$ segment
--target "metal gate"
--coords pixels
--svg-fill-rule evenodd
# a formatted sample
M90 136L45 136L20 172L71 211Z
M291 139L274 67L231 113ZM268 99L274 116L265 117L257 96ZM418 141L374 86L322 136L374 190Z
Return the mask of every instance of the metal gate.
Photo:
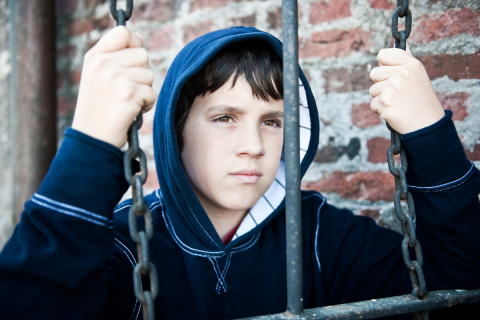
M250 319L369 319L408 313L413 313L414 319L428 319L428 310L465 304L480 302L480 290L444 290L428 292L422 270L423 258L421 248L415 233L415 213L413 199L408 191L405 174L407 170L407 161L401 145L399 134L389 127L391 134L391 145L387 153L389 170L395 178L396 192L394 199L397 216L402 223L404 238L401 249L406 267L409 269L413 290L411 294L372 300L304 310L303 303L302 226L300 185L301 181L299 145L299 97L298 84L299 74L298 51L298 9L297 0L282 0L283 65L284 71L285 143L286 184L287 294L287 311L283 313L254 317ZM133 222L130 228L131 236L138 245L139 261L134 273L135 295L143 304L144 319L154 319L153 300L158 292L157 279L155 268L148 259L148 241L151 236L148 232L139 232ZM144 208L142 189L144 177L134 175L129 171L131 158L140 158L142 163L142 172L146 172L146 164L138 145L137 130L141 124L141 114L130 129L129 138L130 149L125 156L126 179L134 189L134 205L129 214L130 220L135 222L135 215L144 215L147 225L151 224L151 215L148 208ZM396 47L405 50L412 23L412 15L408 8L409 0L397 0L397 8L392 15L392 35L396 41ZM134 0L127 0L127 12L116 9L116 0L110 0L112 14L119 25L125 25L132 12ZM149 276L151 284L151 291L142 291L140 287L140 273ZM403 213L400 208L400 200L408 200L408 213ZM393 160L393 154L400 154L402 164L396 168ZM405 18L405 31L398 31L398 18ZM415 248L416 260L410 260L408 245Z

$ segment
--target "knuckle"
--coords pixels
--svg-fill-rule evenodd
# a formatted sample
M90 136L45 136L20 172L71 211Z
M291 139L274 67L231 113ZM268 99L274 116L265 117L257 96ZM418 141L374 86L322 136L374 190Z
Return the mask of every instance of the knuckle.
M398 92L399 90L400 92L403 86L403 82L401 78L397 77L391 82L391 89Z
M127 80L122 80L118 86L118 91L116 91L120 94L118 96L120 100L124 101L128 101L132 100L135 94L135 90L133 85Z
M100 54L95 54L97 55L93 55L89 61L89 62L93 68L98 70L102 69L105 65L105 59L104 55Z
M147 77L148 81L147 79L148 84L152 85L151 84L153 83L154 79L154 75L152 71L151 70L147 70Z
M399 71L400 76L405 79L409 79L410 75L410 73L408 69L406 68L401 68Z
M378 97L378 100L381 105L386 106L390 106L391 103L390 94L389 94L386 92L383 93L383 94Z
M138 54L143 63L144 63L148 62L149 56L148 51L144 48L140 48Z

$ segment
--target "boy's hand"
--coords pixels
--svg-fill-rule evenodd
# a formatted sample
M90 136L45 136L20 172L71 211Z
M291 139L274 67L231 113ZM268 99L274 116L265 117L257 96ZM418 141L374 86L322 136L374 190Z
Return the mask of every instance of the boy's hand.
M142 48L143 40L140 35L132 32L124 27L120 26L113 29L104 35L96 45L86 53L83 66L78 98L72 128L98 139L109 143L119 148L126 143L128 129L138 114L150 110L158 95L152 88L153 74L148 65L148 52Z
M371 87L369 91L373 98L370 105L372 110L383 118L393 129L402 134L412 132L428 126L440 120L444 115L444 111L436 95L428 76L422 63L413 57L408 47L406 51L394 48L380 50L377 57L379 62L380 67L375 68L370 72L370 76L374 83Z

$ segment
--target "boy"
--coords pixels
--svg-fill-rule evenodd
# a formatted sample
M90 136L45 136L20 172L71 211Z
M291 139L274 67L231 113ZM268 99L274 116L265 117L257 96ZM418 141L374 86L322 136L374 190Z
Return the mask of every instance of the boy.
M150 257L158 272L159 294L155 301L156 318L173 319L228 319L283 312L286 308L284 187L283 140L283 92L280 42L272 36L252 28L233 28L207 34L187 45L172 63L157 102L154 131L155 160L161 188L145 199L153 215L154 235L150 242ZM150 109L155 99L151 84L153 79L141 38L123 27L118 27L105 35L86 56L75 117L48 175L39 190L26 205L21 222L0 255L0 311L3 318L94 319L138 319L141 308L133 293L131 274L136 261L135 245L129 236L127 218L130 200L114 208L127 188L123 175L121 146L125 143L127 130L138 112ZM422 65L408 53L394 48L379 52L380 67L372 71L372 108L402 135L409 162L408 178L418 214L417 229L425 259L423 267L429 290L452 288L472 289L480 286L480 210L477 196L480 191L480 173L466 158L451 120L451 111L445 114L437 99ZM377 226L372 220L328 205L324 197L315 192L302 192L304 272L304 306L309 308L409 293L412 286L400 252L401 235ZM305 75L300 71L301 169L304 174L317 149L319 130L317 109ZM439 317L450 317L443 310Z

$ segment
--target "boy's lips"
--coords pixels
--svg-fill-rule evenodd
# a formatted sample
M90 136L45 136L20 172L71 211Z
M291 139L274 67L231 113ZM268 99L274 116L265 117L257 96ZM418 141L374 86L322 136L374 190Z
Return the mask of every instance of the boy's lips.
M254 169L245 169L232 173L230 173L230 176L244 183L255 183L260 179L263 174L259 171Z

